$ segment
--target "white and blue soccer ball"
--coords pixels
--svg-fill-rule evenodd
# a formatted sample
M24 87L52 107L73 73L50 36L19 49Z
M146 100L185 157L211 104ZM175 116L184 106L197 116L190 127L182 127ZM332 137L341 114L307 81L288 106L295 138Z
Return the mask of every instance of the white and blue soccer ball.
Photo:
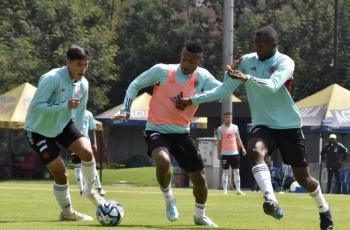
M298 183L298 182L295 181L291 183L290 188L290 192L298 192L298 189L299 191L301 187Z
M116 201L112 200L107 200L97 208L96 213L97 220L99 221L101 225L108 226L116 226L120 224L124 215L124 210L121 204Z

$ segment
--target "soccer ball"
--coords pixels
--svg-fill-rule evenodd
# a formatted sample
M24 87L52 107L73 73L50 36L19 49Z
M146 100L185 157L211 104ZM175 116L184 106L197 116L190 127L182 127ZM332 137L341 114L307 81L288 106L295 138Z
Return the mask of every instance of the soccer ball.
M96 216L101 225L108 226L115 226L120 224L124 215L124 210L121 204L116 201L112 200L107 200L97 208L96 212Z
M291 183L290 188L290 192L297 192L297 191L300 186L296 181L295 181Z

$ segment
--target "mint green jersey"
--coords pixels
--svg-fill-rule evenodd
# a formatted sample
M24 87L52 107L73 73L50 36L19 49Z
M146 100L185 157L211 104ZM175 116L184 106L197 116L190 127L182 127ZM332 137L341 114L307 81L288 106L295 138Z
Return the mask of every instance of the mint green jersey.
M90 139L89 135L89 131L96 130L96 121L93 116L93 115L90 111L86 110L85 115L83 119L82 127L77 126L81 131L83 135Z
M74 81L70 79L68 68L66 66L61 68L57 68L50 71L41 76L39 81L38 86L27 112L25 123L25 129L31 132L38 133L46 137L56 137L61 133L70 120L72 120L76 123L78 127L81 127L83 122L88 98L88 82L85 77L78 81ZM77 109L68 109L68 100L74 99L79 98L80 103Z
M234 130L236 138L236 142L239 138L240 139L239 129L237 125L233 124L232 124L228 127L225 125L223 126L226 131L229 131ZM226 151L221 150L221 155L226 155L230 156L231 155L235 155L239 154L238 150ZM217 140L220 141L222 140L222 126L219 126L216 132L217 136Z
M231 79L225 72L225 79L222 85L210 91L196 95L191 98L193 104L197 104L227 98L239 85L243 83L246 91L252 118L253 125L263 125L275 129L282 129L299 128L302 126L300 113L291 96L286 83L291 80L295 66L293 60L289 57L277 51L272 57L264 61L260 61L256 53L251 53L243 56L238 70L247 75L248 79L244 82L236 79Z
M122 110L126 112L130 112L131 105L140 90L146 87L153 86L157 84L161 85L165 83L168 77L168 72L170 65L166 64L156 64L148 70L144 72L131 82L127 90L123 105ZM196 92L199 93L205 90L209 90L221 85L221 82L215 79L210 72L203 68L198 67L197 73ZM157 125L147 121L146 130L150 130L157 131L161 133L187 133L191 130L189 126L183 126L168 124ZM176 80L181 84L185 84L190 77L182 73L180 65L176 65Z

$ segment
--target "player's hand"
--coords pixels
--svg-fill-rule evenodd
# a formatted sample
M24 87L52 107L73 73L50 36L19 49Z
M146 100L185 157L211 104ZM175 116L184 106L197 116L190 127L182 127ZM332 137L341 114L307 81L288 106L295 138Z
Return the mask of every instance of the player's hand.
M130 113L126 113L126 112L121 111L119 112L111 117L113 118L111 119L116 120L128 120L130 117Z
M245 156L246 156L246 150L244 148L242 151L242 155Z
M192 102L190 98L178 98L176 102L176 108L183 110L188 106L192 105Z
M232 69L231 66L227 65L226 68L227 66L227 71L228 77L229 75L232 79L236 79L240 80L245 81L248 79L247 75L244 74L239 71L235 70Z
M76 99L72 99L68 101L68 108L70 109L74 109L78 107L80 103L80 100L75 98Z
M237 70L240 65L241 61L242 61L242 57L238 57L240 58L234 60L234 61L230 66L229 64L230 68L230 69L235 70Z

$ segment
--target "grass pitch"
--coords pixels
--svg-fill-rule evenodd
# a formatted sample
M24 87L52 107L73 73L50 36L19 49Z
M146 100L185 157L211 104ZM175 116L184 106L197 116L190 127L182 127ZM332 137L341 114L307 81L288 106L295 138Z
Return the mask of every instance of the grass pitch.
M122 179L127 181L131 184L139 184L130 177L127 171L119 172L123 177L114 179L109 175L111 172L105 171L104 183L107 193L106 198L117 200L124 206L125 216L120 226L116 227L103 227L95 220L91 222L58 222L59 207L54 198L50 181L6 181L0 182L0 230L23 230L86 229L109 229L113 228L134 230L139 229L205 229L207 228L193 225L194 201L191 189L174 189L181 218L175 222L169 222L165 216L164 200L157 187L143 186L111 186L106 184L117 183ZM207 205L207 214L221 227L218 229L246 230L251 229L260 230L279 230L283 229L308 230L319 229L319 223L317 210L311 198L306 194L277 194L280 203L285 212L285 217L279 221L263 214L262 207L263 198L260 192L247 192L247 196L239 196L232 192L225 196L220 190L210 190ZM325 195L331 206L336 230L350 229L350 196L344 195ZM95 208L88 200L80 196L73 179L71 185L71 195L74 209L89 214L95 218ZM143 170L154 172L153 169L141 169L142 173L138 178L149 174ZM154 177L143 180L149 183L154 184ZM137 171L131 171L133 176ZM117 175L119 170L112 170L116 171Z

